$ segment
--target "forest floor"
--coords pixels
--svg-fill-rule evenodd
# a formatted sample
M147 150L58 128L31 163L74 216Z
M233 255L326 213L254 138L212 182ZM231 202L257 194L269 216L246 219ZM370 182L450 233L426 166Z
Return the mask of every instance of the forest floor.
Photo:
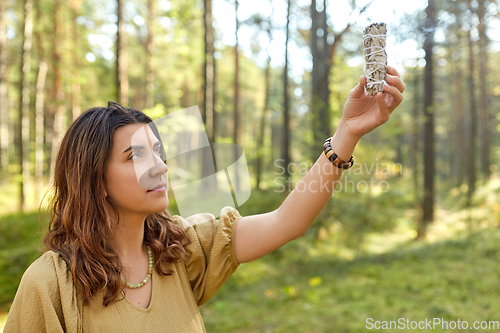
M438 319L448 321L466 321L471 332L500 332L500 328L479 330L470 329L475 321L500 321L500 266L497 261L500 256L500 229L482 205L470 210L455 209L452 201L445 200L436 206L434 223L429 226L426 241L415 242L414 224L404 222L415 217L414 209L406 209L394 229L386 232L374 232L366 235L362 253L339 245L334 228L317 239L305 236L289 243L265 257L249 263L242 264L216 295L200 308L208 332L218 333L229 332L242 333L265 332L358 332L367 330L369 323L392 321L399 324L401 319L407 323ZM0 333L22 275L29 264L39 256L40 232L37 212L23 214L5 214L0 217L0 317ZM269 193L251 194L255 201L240 210L243 216L260 211L272 211L282 201L282 197L270 199ZM423 332L455 332L439 325L431 329L417 329ZM398 329L382 329L387 333ZM474 223L467 222L470 215Z
M471 330L474 321L500 321L500 266L497 261L500 256L500 228L487 228L464 237L438 239L440 229L437 225L434 240L416 243L400 241L400 236L392 235L393 239L397 239L390 250L380 253L357 256L351 260L332 256L324 249L328 242L328 238L321 242L322 249L307 251L316 255L283 256L279 261L265 258L241 265L232 277L213 299L200 307L208 332L302 332L359 332L367 330L370 317L375 322L406 320L418 322L436 318L448 321L466 321L470 332L500 332L500 328L485 330ZM297 248L311 249L311 243L299 245L285 244L285 253L297 252ZM422 332L455 332L438 325L432 329L417 329ZM394 329L384 329L383 332L398 331Z

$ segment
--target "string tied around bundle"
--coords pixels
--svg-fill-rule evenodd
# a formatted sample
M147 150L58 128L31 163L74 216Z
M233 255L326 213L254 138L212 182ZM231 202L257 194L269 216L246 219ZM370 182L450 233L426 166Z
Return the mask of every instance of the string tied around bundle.
M383 91L383 86L388 83L385 80L387 72L387 58L385 38L387 37L385 23L378 24L373 24L365 28L364 32L363 41L365 49L365 74L367 81L365 89L366 92L373 96L377 94L379 91Z

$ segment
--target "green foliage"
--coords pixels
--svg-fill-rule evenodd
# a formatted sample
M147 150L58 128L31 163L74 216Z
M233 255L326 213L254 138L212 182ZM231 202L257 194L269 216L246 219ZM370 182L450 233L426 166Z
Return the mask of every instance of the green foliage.
M459 319L470 321L495 320L500 307L497 299L500 289L498 278L500 271L496 259L500 254L497 244L500 239L500 232L496 230L485 230L465 239L442 242L431 245L407 246L385 254L361 256L351 261L325 255L313 258L303 255L296 259L290 256L280 262L267 257L240 266L236 272L213 299L200 308L205 321L208 332L333 332L366 332L366 319L398 321L399 317L417 321L436 318L452 321ZM218 306L219 301L233 305L221 312ZM444 332L454 331L435 329Z
M155 120L158 118L165 116L167 113L164 105L162 104L157 104L153 107L148 109L143 109L142 111L152 119Z
M250 198L242 206L238 208L242 216L252 215L256 214L260 214L264 212L269 212L279 208L279 207L286 197L286 195L274 189L268 189L264 190L252 190Z
M9 180L9 181L6 186L3 186L1 191L0 192L0 215L3 215L7 213L12 213L17 209L16 204L13 198L17 198L16 197L18 191L18 187L14 182Z
M16 291L22 275L26 269L39 255L39 249L41 245L38 213L32 213L28 214L13 214L0 217L0 279L2 282L0 289L0 310L6 311L10 306Z

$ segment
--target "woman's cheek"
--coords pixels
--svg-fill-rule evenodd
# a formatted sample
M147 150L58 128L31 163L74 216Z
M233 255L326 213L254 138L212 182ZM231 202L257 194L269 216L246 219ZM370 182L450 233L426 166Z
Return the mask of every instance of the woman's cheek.
M144 173L141 169L139 164L137 163L131 162L129 167L127 168L123 178L124 180L126 179L127 180L127 184L132 185L139 184L139 183L140 178Z

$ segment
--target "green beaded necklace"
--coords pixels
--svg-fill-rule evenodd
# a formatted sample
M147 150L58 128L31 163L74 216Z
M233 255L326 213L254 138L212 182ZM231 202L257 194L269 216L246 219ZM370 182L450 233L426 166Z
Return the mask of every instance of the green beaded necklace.
M151 247L147 246L148 257L149 261L148 271L147 275L144 280L137 284L132 284L128 282L126 282L122 277L122 282L129 288L134 289L139 288L146 284L147 282L150 278L152 274L153 264L153 259Z

